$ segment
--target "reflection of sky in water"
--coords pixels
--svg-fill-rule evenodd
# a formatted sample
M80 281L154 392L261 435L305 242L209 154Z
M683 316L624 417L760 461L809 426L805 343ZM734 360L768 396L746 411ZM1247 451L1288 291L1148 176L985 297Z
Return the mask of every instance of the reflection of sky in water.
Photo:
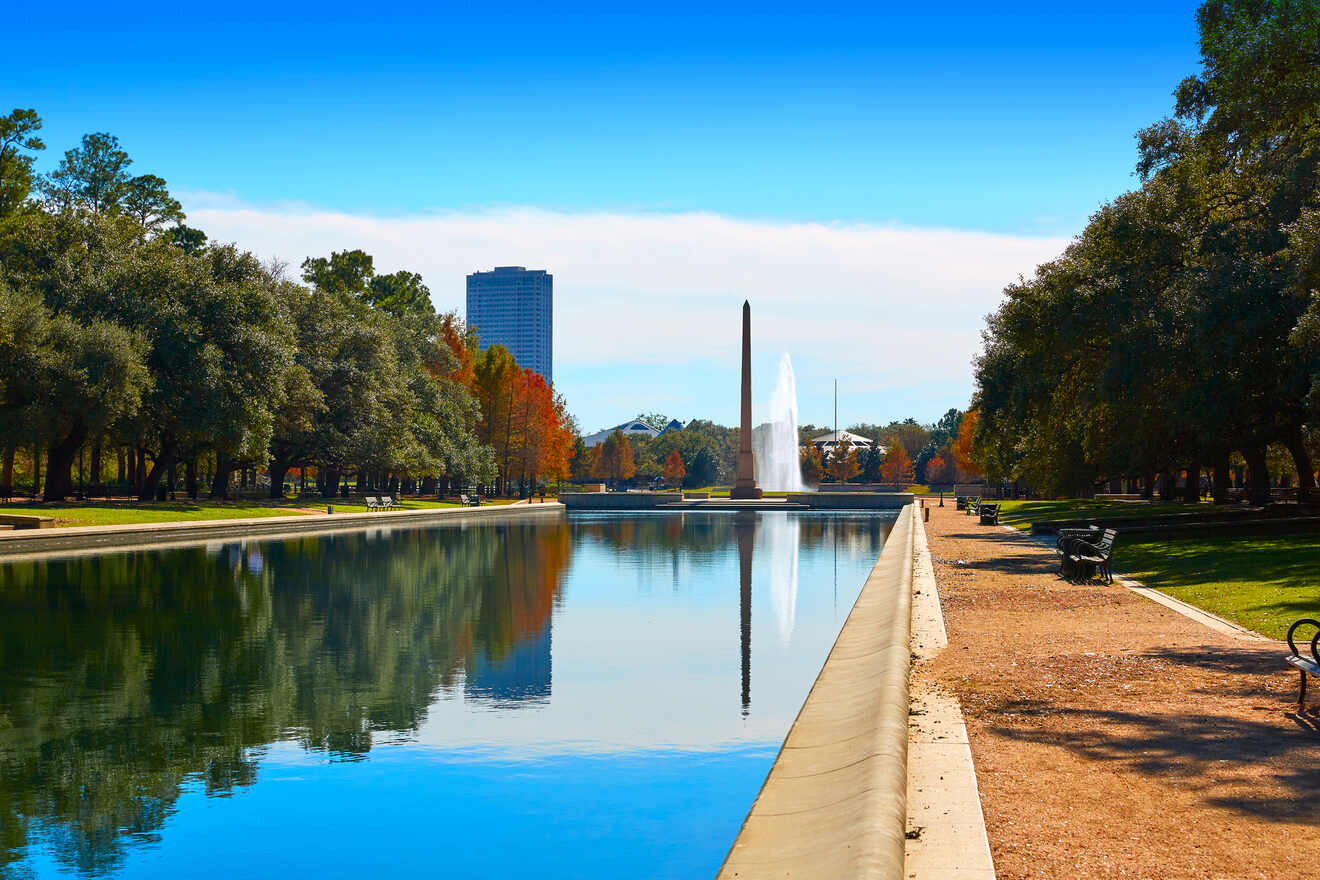
M235 785L215 784L217 759L183 748L182 771L150 822L131 807L111 822L117 848L99 861L86 851L100 839L66 816L31 817L27 849L9 852L14 876L98 875L132 877L347 875L384 869L397 876L713 876L880 549L889 521L866 516L765 514L736 525L731 515L574 516L567 524L402 531L292 545L253 543L209 547L205 557L238 590L231 625L207 650L222 655L234 642L249 646L238 663L172 669L185 692L218 690L201 701L212 711L274 719L270 734L253 733L241 742L246 775ZM209 742L206 722L191 714L192 697L170 696L184 708L171 715L149 693L162 687L158 668L143 680L147 697L127 710L187 741ZM153 646L147 615L128 628L154 658L169 654L165 642ZM740 547L752 553L747 607L740 602ZM0 758L22 757L23 741L0 730ZM260 661L260 671L226 677L225 670ZM103 772L147 772L130 761Z

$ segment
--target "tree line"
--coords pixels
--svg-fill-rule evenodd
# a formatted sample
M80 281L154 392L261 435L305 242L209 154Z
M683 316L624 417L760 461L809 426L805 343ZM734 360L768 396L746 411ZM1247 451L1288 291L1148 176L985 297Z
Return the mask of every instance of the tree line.
M117 479L144 501L179 483L195 498L205 473L212 496L227 497L233 473L268 469L271 497L281 497L291 469L310 470L324 495L337 495L351 474L359 488L410 486L425 492L492 482L503 490L567 476L575 427L561 396L497 345L480 352L476 335L454 313L437 313L420 275L405 271L376 273L371 256L356 249L305 260L295 281L284 264L267 262L183 224L184 212L158 175L129 175L132 160L111 134L87 134L47 176L34 173L33 158L43 148L37 112L19 109L0 120L0 484L12 488L16 451L31 451L34 490L44 453L46 501L74 495L73 466L85 456L91 486L108 482L108 457L114 455Z
M946 412L935 424L923 425L910 418L885 425L862 423L851 425L846 431L873 440L877 445L864 449L844 441L835 454L823 453L810 441L833 430L809 424L799 427L803 482L812 485L824 482L909 483L949 483L981 476L971 454L971 440L975 417L955 408ZM570 465L573 479L579 482L598 480L617 486L649 485L657 482L670 487L694 488L729 483L734 478L741 431L704 420L692 420L679 431L669 431L656 437L614 431L605 441L588 450L579 438ZM635 418L659 430L670 424L670 417L657 413L640 414Z
M1158 474L1166 496L1184 471L1188 498L1196 496L1202 471L1210 469L1217 497L1226 495L1234 460L1241 456L1250 488L1260 494L1269 487L1270 450L1285 450L1303 493L1313 489L1320 357L1320 8L1308 0L1208 0L1197 12L1203 69L1177 86L1173 115L1138 132L1140 187L1102 206L1062 255L1006 288L1003 304L988 318L983 351L975 361L976 458L993 478L1019 479L1050 493L1086 492L1106 482L1138 477L1148 494Z

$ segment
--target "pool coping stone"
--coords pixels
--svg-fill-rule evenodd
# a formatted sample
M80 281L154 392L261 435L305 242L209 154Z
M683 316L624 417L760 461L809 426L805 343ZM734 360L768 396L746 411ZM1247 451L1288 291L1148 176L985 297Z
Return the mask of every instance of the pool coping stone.
M304 536L310 533L349 531L378 527L410 526L431 521L482 519L503 516L520 516L563 512L564 506L557 502L529 504L518 502L512 504L355 513L311 514L216 520L200 520L23 530L0 532L0 561L10 561L27 556L74 552L96 552L237 539L276 539L282 536Z

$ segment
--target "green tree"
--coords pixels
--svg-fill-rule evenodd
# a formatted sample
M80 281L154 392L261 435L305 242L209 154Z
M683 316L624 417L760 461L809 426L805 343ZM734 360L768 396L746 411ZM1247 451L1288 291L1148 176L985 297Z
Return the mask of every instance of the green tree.
M9 115L0 118L0 218L12 214L26 201L33 184L33 156L28 154L45 148L45 143L35 134L42 128L42 121L34 109L15 108Z
M118 210L129 186L128 166L132 164L127 152L120 148L118 138L106 133L91 133L83 136L79 147L67 151L57 170L43 179L41 188L53 205L61 210L81 208L97 213L111 213Z
M59 501L74 493L71 471L78 452L90 437L100 436L119 420L135 414L143 391L152 388L145 362L146 339L109 321L95 320L83 325L62 314L47 321L43 356L35 365L40 427L47 444L48 456L44 500Z
M143 175L127 180L120 203L121 210L148 231L154 231L168 222L181 223L185 215L179 202L169 194L165 180L155 175Z
M405 271L399 271L391 274L374 276L368 284L367 297L369 303L374 307L379 308L397 317L403 317L411 315L433 316L435 311L430 292L419 274Z
M165 240L189 254L195 254L199 252L206 246L207 236L202 230L179 224L166 230L163 234Z
M663 431L669 424L672 419L660 412L649 412L647 413L641 413L636 416L636 420L640 421L657 431Z
M373 258L360 249L339 252L334 252L328 257L306 258L302 265L302 276L305 281L317 288L330 294L346 294L358 297L366 296L374 274Z

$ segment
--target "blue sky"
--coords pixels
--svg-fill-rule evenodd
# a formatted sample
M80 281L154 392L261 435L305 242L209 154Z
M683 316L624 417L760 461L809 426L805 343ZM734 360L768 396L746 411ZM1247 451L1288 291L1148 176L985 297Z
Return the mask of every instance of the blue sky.
M194 216L203 209L216 234L298 264L297 248L352 246L346 233L286 241L273 231L311 216L385 224L430 217L491 219L535 210L546 224L566 217L687 218L714 215L762 229L817 224L830 228L961 230L1040 242L1042 259L1101 203L1133 185L1134 131L1168 113L1174 86L1198 66L1193 2L1112 3L1081 9L1062 4L946 4L939 10L836 5L822 12L749 6L437 6L373 11L362 5L182 7L66 4L56 30L38 4L6 12L8 25L40 37L10 47L0 78L0 104L36 107L45 119L46 169L85 131L112 131L136 160L135 168L164 176ZM596 371L588 338L556 332L557 383L589 431L649 408L731 421L724 399L699 379L725 370L720 347L684 352L663 366L624 354ZM933 418L949 406L965 404L972 386L965 350L957 373L849 396L846 419ZM1032 268L1037 250L1019 267L987 266L978 301L964 303L948 327L964 350L1002 285ZM418 241L396 257L422 269L440 307L461 308L462 277L427 273L431 249L456 249L453 237L443 242ZM669 292L637 289L624 264L618 271L616 312L598 318L607 334L647 334L630 319L630 303ZM805 418L821 421L826 408L813 390L831 374L828 346L793 352L815 371L799 378ZM535 264L522 250L526 227L491 233L492 263ZM769 283L739 271L703 294L736 305ZM923 295L921 290L861 286L846 295L884 303ZM574 275L557 274L556 307L574 320ZM543 247L530 249L551 270L583 261ZM801 326L815 319L784 307L785 320ZM763 371L769 377L779 351L765 351ZM586 239L575 244L588 256L600 247ZM957 263L965 254L955 250L935 264ZM804 305L828 292L802 291ZM623 247L648 251L643 238ZM950 295L943 282L927 295Z

